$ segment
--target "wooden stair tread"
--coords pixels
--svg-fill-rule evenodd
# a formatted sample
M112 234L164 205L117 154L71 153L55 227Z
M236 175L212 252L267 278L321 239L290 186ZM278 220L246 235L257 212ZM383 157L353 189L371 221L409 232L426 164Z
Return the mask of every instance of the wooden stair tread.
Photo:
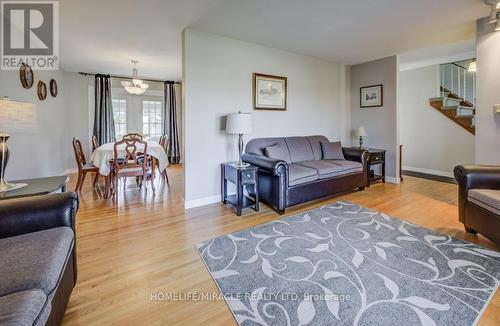
M472 126L473 117L457 116L457 111L458 107L455 107L455 110L449 109L442 109L442 101L435 100L431 99L430 102L430 106L437 110L439 112L447 117L458 125L465 129L474 135L475 135L475 128L476 127Z

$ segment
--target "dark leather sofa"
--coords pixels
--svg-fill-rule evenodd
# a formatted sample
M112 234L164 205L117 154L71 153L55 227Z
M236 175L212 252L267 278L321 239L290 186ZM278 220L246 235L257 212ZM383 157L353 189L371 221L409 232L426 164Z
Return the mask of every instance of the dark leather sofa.
M474 234L480 233L495 243L500 246L500 167L496 166L472 165L454 167L454 175L459 187L459 220L464 224L466 232Z
M75 234L75 220L78 207L78 198L76 194L70 192L19 199L0 201L0 325L60 325L77 278L77 270Z
M325 136L308 136L306 137L265 138L253 139L247 143L243 161L258 166L258 181L259 197L279 213L283 214L287 207L324 197L349 191L358 188L362 191L367 184L368 152L362 149L350 148L342 148L345 160L323 160L321 142L329 142ZM265 156L265 149L270 146L277 146L283 148L284 157L274 158Z

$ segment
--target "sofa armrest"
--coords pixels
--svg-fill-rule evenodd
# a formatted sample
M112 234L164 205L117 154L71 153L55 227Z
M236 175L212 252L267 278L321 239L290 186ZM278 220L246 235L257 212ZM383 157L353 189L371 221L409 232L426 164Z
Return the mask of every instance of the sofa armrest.
M69 192L17 199L7 200L0 202L0 238L4 238L43 230L62 226L71 227L75 232L75 219L79 204L77 193Z
M286 162L278 159L274 159L261 155L254 154L250 153L245 153L242 157L243 161L254 165L258 167L262 170L266 171L276 176L284 174L288 170L288 166Z
M356 161L361 163L364 165L368 162L369 156L369 152L364 149L360 148L352 148L344 147L342 148L344 156L346 160Z
M458 192L459 221L466 224L466 216L465 212L466 204L468 201L468 191L471 189L500 189L500 167L496 166L474 165L459 165L454 168L454 175L459 187Z
M454 175L459 187L464 189L467 191L470 189L495 189L500 190L500 166L476 165L459 165L454 168Z

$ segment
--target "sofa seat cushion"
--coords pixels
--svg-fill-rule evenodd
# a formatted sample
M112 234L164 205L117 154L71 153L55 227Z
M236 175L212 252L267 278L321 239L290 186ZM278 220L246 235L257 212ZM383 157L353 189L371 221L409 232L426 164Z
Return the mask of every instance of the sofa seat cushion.
M42 290L35 289L17 292L4 296L0 297L0 325L45 325L46 322L50 314L50 301L47 296Z
M46 230L30 233L8 238L0 239L0 296L31 289L41 289L48 297L54 291L63 272L68 258L74 245L74 234L71 228L67 227L59 227Z
M343 173L343 168L341 165L335 164L320 160L316 160L314 161L307 161L296 163L298 164L306 167L311 168L316 170L319 176L319 179L323 179L332 177L340 175Z
M293 164L289 164L289 186L293 186L298 185L317 180L319 178L318 173L315 169L304 166L296 163L291 163Z
M340 166L341 166L343 174L354 173L359 172L363 172L363 164L359 162L346 160L325 160L325 162L326 162Z
M472 189L468 191L468 200L473 203L495 214L500 216L500 190L484 189Z

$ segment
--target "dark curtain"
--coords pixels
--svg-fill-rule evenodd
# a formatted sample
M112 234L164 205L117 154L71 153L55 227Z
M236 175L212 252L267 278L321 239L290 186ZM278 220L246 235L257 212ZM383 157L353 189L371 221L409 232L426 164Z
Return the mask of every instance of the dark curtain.
M111 93L111 81L109 75L96 74L95 77L95 101L94 124L93 132L97 138L99 145L116 141L115 129Z
M176 94L175 86L175 82L167 81L164 85L164 112L163 116L169 118L164 119L163 128L163 134L168 134L168 141L169 143L167 156L171 164L176 164L180 163L180 156L179 133L178 128L177 107L177 100L176 96L180 96L180 94Z

